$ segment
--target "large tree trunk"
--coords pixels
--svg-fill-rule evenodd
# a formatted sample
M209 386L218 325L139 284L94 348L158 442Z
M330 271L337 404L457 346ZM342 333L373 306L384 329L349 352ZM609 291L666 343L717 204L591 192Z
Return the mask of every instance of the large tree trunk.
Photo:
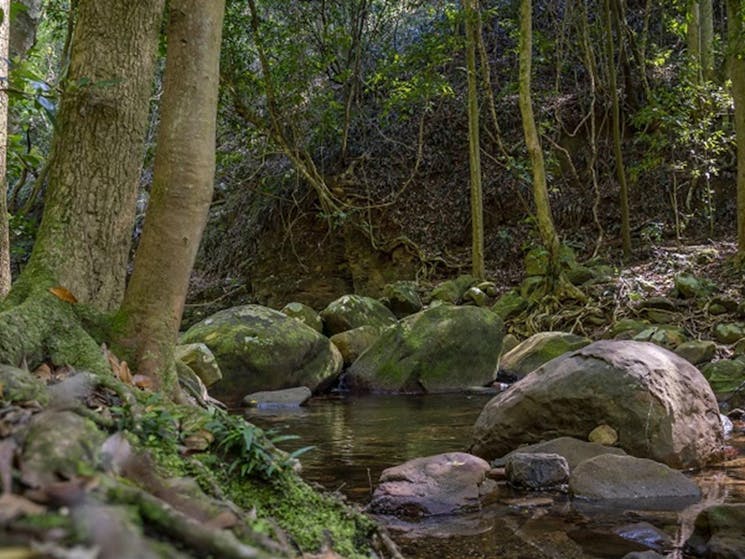
M11 281L10 262L9 225L7 206L7 140L8 118L8 94L4 90L0 92L0 179L1 183L0 190L0 301L6 296L10 289ZM10 0L0 0L0 9L2 13L2 24L0 24L0 76L8 76L10 5Z
M479 114L476 66L476 50L478 27L478 0L463 0L466 26L466 49L468 96L469 161L470 167L470 189L472 233L472 272L475 277L483 280L485 276L483 213L480 155Z
M732 95L734 100L735 114L735 126L737 146L737 204L738 256L741 261L745 259L745 53L745 10L739 0L727 0L729 70L732 84Z
M549 266L548 275L551 280L559 279L560 273L559 259L560 243L553 221L546 181L545 166L543 154L533 112L531 96L532 34L532 0L521 0L520 19L519 62L519 103L526 144L532 166L533 178L533 193L536 210L536 216L540 237L549 254Z
M69 71L55 128L44 213L32 255L24 274L65 286L81 301L103 310L116 309L122 298L134 220L136 195L142 166L145 133L151 92L156 47L164 0L106 0L79 0L72 40Z
M224 0L171 0L168 33L168 48L152 192L141 240L136 254L134 270L127 289L121 311L124 326L121 341L133 354L138 372L156 378L171 370L173 348L176 342L191 271L206 221L212 195L215 164L215 138L219 75L219 58L224 4ZM160 379L166 391L175 387L175 380L171 374Z
M631 254L630 218L629 212L628 189L622 150L620 107L618 92L614 42L613 35L613 27L611 19L613 15L610 7L609 0L603 0L603 7L605 23L605 48L608 67L609 85L612 104L612 125L614 154L616 166L616 173L619 184L619 196L620 200L622 248L624 257L629 258Z

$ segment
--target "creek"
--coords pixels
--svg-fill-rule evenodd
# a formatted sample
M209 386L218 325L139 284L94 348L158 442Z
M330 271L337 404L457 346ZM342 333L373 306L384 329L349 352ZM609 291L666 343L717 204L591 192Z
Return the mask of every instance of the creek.
M710 504L745 502L745 464L738 468L713 468L691 474L701 486L703 497L698 503L684 507L672 502L661 502L651 509L597 507L573 502L561 493L518 492L504 484L496 502L475 513L410 522L388 517L378 517L389 529L406 557L454 559L467 558L511 559L564 558L619 558L632 551L655 550L672 559L683 559L682 544L690 533L697 512ZM367 502L382 470L413 458L453 451L464 451L468 445L473 424L489 396L464 394L420 396L369 396L362 398L334 398L313 400L306 407L254 409L248 411L247 419L264 428L299 437L278 444L289 451L311 445L315 447L301 456L304 478L332 491L337 491L363 507ZM737 449L740 458L745 452L745 435L740 432L727 442Z

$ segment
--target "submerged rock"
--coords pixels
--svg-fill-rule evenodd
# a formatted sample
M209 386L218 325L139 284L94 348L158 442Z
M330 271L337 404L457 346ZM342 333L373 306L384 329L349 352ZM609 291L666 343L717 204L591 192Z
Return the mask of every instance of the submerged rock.
M612 500L627 501L677 499L699 499L700 491L696 484L680 472L653 460L624 456L605 454L582 462L572 471L569 481L569 488L573 497L590 500Z
M300 406L308 400L312 394L309 388L303 386L299 387L275 391L267 391L257 392L246 395L243 399L243 403L248 406L255 407L296 407Z
M651 458L675 467L697 467L710 461L721 451L723 440L717 402L706 380L694 366L673 353L650 343L608 340L598 342L549 362L488 402L474 426L472 452L488 459L500 456L521 445L561 436L570 436L583 439L599 424L604 423L618 431L618 445L632 455Z
M745 557L745 512L745 504L723 504L709 507L700 512L695 521L693 534L688 539L685 546L686 552L697 557L708 557L722 559L740 559Z
M353 363L344 377L347 385L352 391L411 392L444 392L458 390L475 385L484 385L494 380L503 334L503 324L497 315L486 309L471 306L459 307L445 305L428 309L405 318L399 324L384 331L375 343Z
M452 514L481 508L483 502L496 488L496 483L485 476L491 468L487 462L477 457L464 453L449 453L415 459L384 470L380 478L380 482L374 493L368 509L373 513L412 517Z
M362 326L372 326L380 330L397 323L394 313L379 301L373 298L357 295L344 295L329 304L320 314L323 320L325 333L330 336Z
M245 305L221 311L191 327L181 338L182 343L203 342L214 354L224 378L211 387L209 394L230 404L237 404L245 394L261 390L273 390L302 385L314 390L336 378L341 369L342 359L337 349L328 339L301 322L271 309L256 305Z
M565 332L552 331L538 333L525 340L501 357L500 368L507 373L519 378L523 377L549 361L566 353L583 347L591 343L590 339Z

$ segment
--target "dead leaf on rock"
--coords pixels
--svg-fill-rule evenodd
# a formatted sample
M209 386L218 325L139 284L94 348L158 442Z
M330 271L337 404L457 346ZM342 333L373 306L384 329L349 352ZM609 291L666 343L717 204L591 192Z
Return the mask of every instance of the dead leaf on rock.
M115 375L118 379L126 384L133 385L133 376L126 361L119 360L104 344L102 350L110 365Z
M17 518L29 515L39 515L47 511L46 507L39 505L21 496L6 493L0 496L0 523L7 523Z
M46 384L47 384L51 381L53 376L51 368L46 363L42 363L33 373L33 375Z
M55 287L49 288L49 291L58 298L63 301L68 302L74 304L78 302L75 296L66 288L62 286L57 286Z

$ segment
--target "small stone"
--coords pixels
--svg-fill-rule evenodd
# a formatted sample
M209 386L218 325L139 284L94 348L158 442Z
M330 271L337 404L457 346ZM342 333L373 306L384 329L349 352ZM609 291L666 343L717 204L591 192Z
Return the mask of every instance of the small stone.
M503 355L510 351L519 345L520 343L519 339L515 335L510 333L511 334L506 334L503 340L502 349L502 353Z
M199 377L206 387L210 387L222 379L223 375L214 355L207 345L203 343L192 343L175 346L174 355L176 360L180 361L187 366Z
M387 305L398 318L402 318L422 310L423 305L417 289L417 284L412 281L399 281L385 286L384 291L384 296L387 301Z
M708 364L700 370L709 383L715 393L727 393L735 391L745 379L745 363L738 359L732 360L720 360Z
M459 303L463 296L469 288L473 286L477 281L473 276L467 275L462 275L457 278L443 282L432 290L431 294L432 300L440 300L448 303L455 304Z
M486 306L488 300L488 296L481 290L477 287L472 287L467 290L463 296L463 302L472 302L477 306L482 307Z
M500 316L504 321L520 313L528 307L528 300L514 290L509 290L500 297L491 308L491 310Z
M708 285L704 282L689 274L680 274L674 277L675 288L680 296L685 299L689 299L704 296L712 290L712 286Z
M727 308L722 305L718 303L713 303L713 302L708 305L707 310L710 315L715 316L721 315L727 313Z
M567 460L562 456L552 453L526 453L516 452L510 456L506 463L506 476L512 485L533 490L538 490L555 488L566 483L569 477L569 466Z
M603 424L598 426L589 433L588 437L588 441L608 446L613 446L618 440L618 435L615 429L605 424Z
M485 281L480 283L476 286L478 288L485 293L490 297L496 297L498 294L498 289L495 283L489 281Z
M262 408L281 407L299 407L309 399L312 394L310 388L303 386L299 387L274 391L263 391L254 393L247 395L243 398L243 402L246 406Z
M645 300L641 303L640 308L645 309L658 309L673 312L677 310L678 306L675 302L666 297L656 296Z
M684 342L676 347L674 351L679 355L691 363L697 365L711 361L716 353L716 346L715 342L708 340L691 340L693 341Z
M595 274L593 270L587 266L577 265L566 272L567 279L575 286L580 286L594 279L595 278Z
M732 344L745 337L745 324L740 322L736 323L720 323L715 326L713 334L715 339L719 342L725 344Z

